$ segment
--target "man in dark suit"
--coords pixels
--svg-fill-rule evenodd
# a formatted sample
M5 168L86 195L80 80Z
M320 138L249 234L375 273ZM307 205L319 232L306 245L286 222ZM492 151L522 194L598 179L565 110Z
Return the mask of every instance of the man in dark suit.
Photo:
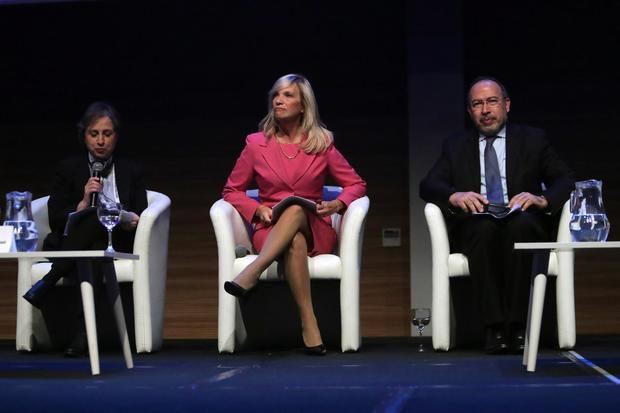
M476 129L451 136L444 141L440 157L420 184L420 195L425 201L437 204L444 212L448 226L451 249L465 254L468 258L475 299L479 304L487 330L485 349L490 354L522 351L524 342L524 327L526 323L532 261L531 255L526 253L514 253L514 242L550 241L553 231L553 216L560 211L574 186L573 174L552 148L543 130L520 125L507 124L511 102L505 87L493 77L479 77L472 83L468 93L467 110ZM486 215L474 215L483 211L490 205L520 206L520 211L501 219Z
M107 103L94 102L87 109L78 125L78 133L87 150L85 154L65 159L60 164L56 173L48 202L48 213L51 232L44 241L44 250L84 250L105 249L107 244L107 231L98 220L95 210L91 208L94 197L104 196L122 204L124 213L120 224L113 230L113 243L116 250L128 252L132 250L134 237L140 214L147 206L146 191L141 170L137 165L132 162L113 156L118 141L120 124L116 110ZM35 307L41 308L48 293L61 277L75 278L75 261L66 259L53 260L50 272L34 285L23 297ZM76 337L66 351L67 356L79 355L85 347L85 335L83 331L78 331ZM76 211L89 212L65 235L65 226L69 213Z

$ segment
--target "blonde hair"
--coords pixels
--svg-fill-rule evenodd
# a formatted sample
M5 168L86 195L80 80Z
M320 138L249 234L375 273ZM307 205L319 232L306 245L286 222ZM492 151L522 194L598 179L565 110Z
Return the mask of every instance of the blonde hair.
M259 129L269 138L273 137L279 129L278 123L274 116L273 107L272 102L276 92L280 89L294 84L298 86L303 111L301 114L301 120L300 125L303 132L307 137L301 146L304 152L314 154L325 151L333 143L333 134L321 123L318 111L318 108L312 87L306 78L297 74L288 74L279 78L273 85L268 94L268 113L259 124Z

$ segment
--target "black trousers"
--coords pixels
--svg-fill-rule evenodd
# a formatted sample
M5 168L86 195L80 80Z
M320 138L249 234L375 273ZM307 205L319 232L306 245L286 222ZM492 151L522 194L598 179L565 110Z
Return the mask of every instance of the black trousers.
M473 288L474 300L478 303L484 322L488 326L515 324L524 326L526 322L532 271L532 252L514 250L514 242L534 242L549 241L552 235L550 217L540 213L524 211L502 219L485 216L471 216L463 217L456 222L451 229L452 250L467 255Z

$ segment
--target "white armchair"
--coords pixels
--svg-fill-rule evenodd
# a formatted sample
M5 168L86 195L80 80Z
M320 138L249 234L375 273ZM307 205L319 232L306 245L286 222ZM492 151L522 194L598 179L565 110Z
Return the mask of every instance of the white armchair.
M447 229L443 215L439 207L431 203L427 203L424 210L431 240L432 258L432 308L433 324L432 339L434 349L446 351L450 349L451 342L450 277L456 277L469 276L469 267L467 257L460 253L450 253L450 249ZM573 275L574 271L574 255L572 251L551 251L547 275L556 277L556 294L558 337L559 347L565 349L574 348L576 337ZM557 242L571 242L568 222L570 218L569 204L567 201L563 208L557 236ZM535 307L533 311L542 311L542 305L539 310ZM538 317L538 314L530 314L530 317Z
M118 260L114 261L118 282L133 282L134 321L136 349L138 353L158 350L162 346L165 293L167 269L168 243L171 199L160 192L147 191L148 207L142 212L135 236L133 253L140 256L140 260ZM32 351L35 346L44 348L52 345L41 312L22 298L28 289L48 272L51 266L50 262L27 258L18 259L16 346L17 351ZM50 232L47 209L48 196L36 199L32 203L33 215L39 234L37 250L41 249L43 240Z
M361 344L359 298L361 254L365 221L369 206L369 198L365 196L352 202L342 216L336 214L332 215L332 225L338 235L337 251L333 254L325 254L308 258L311 279L340 279L341 335L341 351L357 351ZM235 252L235 247L242 246L252 252L251 237L251 228L232 205L222 199L214 203L210 210L210 214L216 237L218 249L218 348L219 352L234 352L237 344L242 344L246 341L247 335L240 309L236 298L224 292L223 286L225 281L231 280L257 256L252 254L237 259ZM260 275L261 280L277 280L277 264L274 263ZM325 186L323 199L327 200L334 199L342 189L338 187ZM256 191L249 191L250 196L256 196Z

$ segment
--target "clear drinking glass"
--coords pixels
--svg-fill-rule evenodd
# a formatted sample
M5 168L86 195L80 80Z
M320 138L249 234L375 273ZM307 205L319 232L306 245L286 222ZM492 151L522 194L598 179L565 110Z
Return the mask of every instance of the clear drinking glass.
M122 207L121 203L117 202L106 197L101 193L97 198L97 215L100 222L108 230L108 245L105 252L115 252L112 245L112 232L114 227L119 224L121 215Z
M421 337L425 326L429 324L431 319L431 312L430 308L413 308L411 311L411 321L413 325L417 328L420 338ZM420 343L418 348L418 352L424 352L424 348L422 343Z

